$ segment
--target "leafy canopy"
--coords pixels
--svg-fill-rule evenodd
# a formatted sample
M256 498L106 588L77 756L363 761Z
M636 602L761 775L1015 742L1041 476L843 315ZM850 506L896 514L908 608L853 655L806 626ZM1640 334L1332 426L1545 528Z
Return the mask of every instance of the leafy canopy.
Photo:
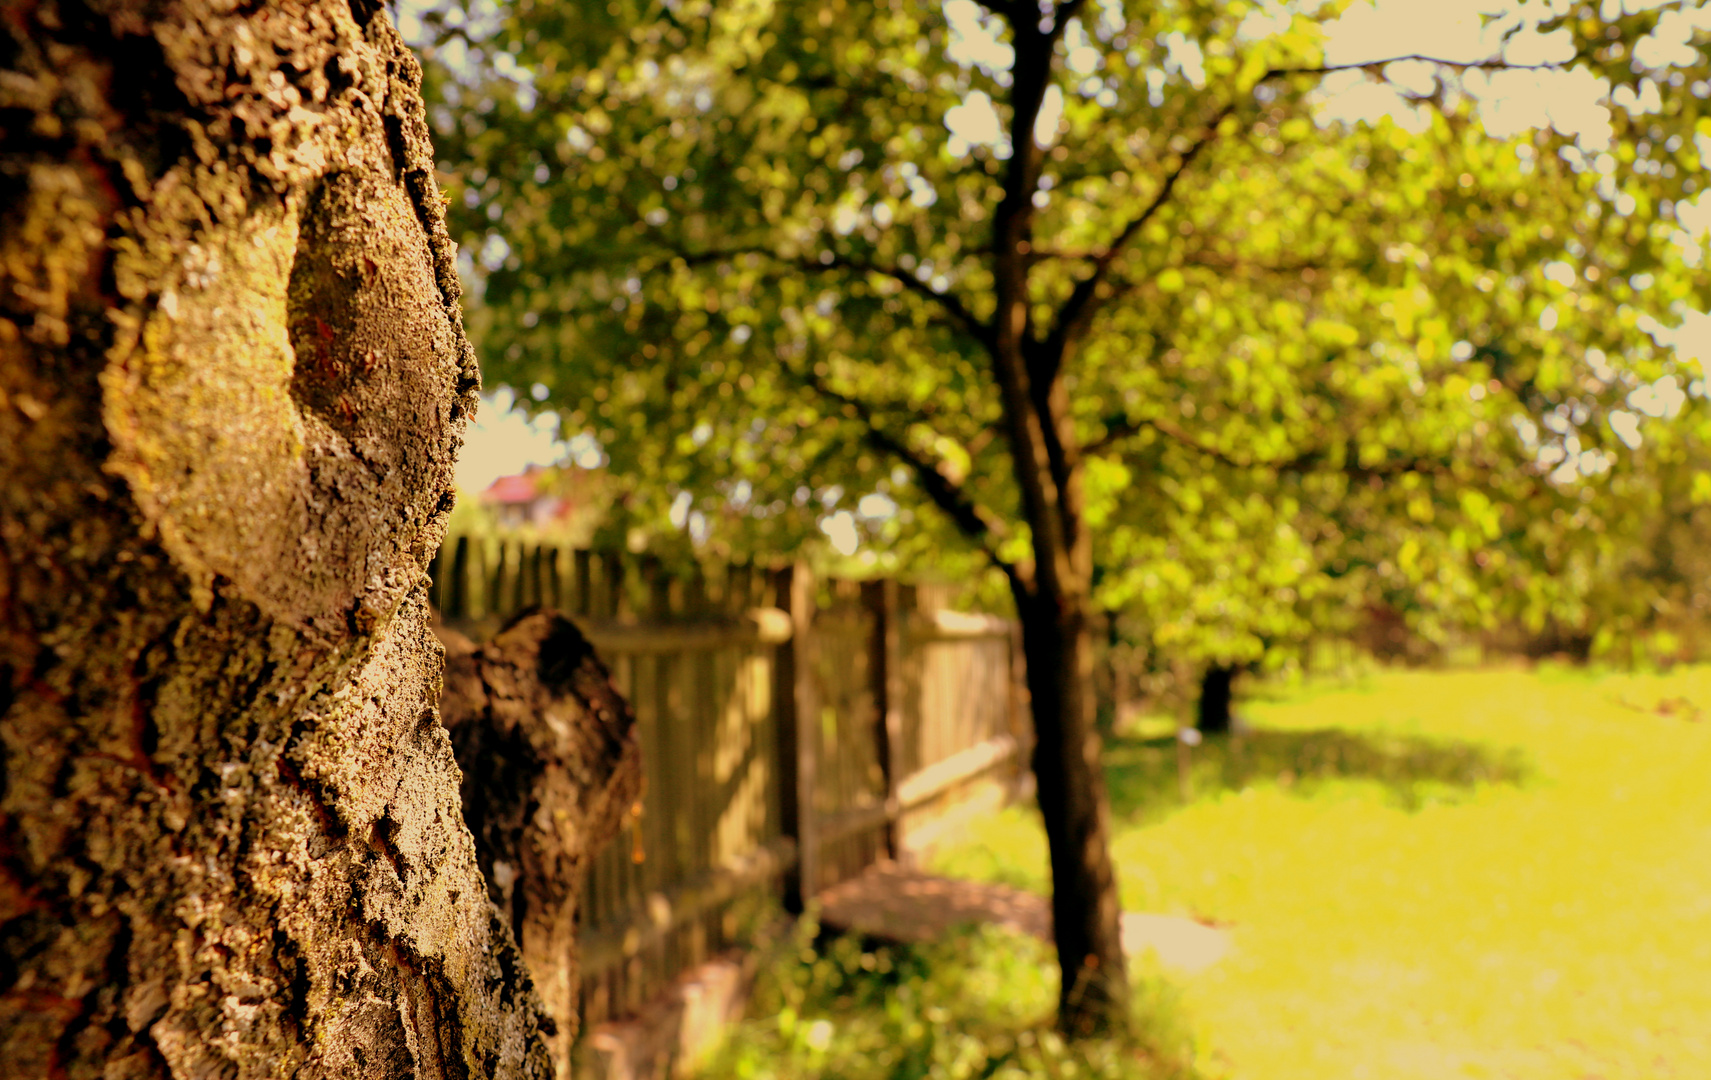
M1371 121L1338 121L1324 106L1325 28L1341 5L1258 5L1237 0L1041 5L1041 27L1057 33L1049 90L1032 131L1013 132L1013 18L971 2L616 0L604 6L513 0L495 7L430 9L432 112L479 303L470 317L491 378L524 389L597 438L631 488L624 523L749 551L797 544L832 514L894 560L972 553L1012 567L1032 556L989 358L995 332L995 220L1018 135L1046 146L1025 247L1029 348L1063 360L1053 377L1073 429L1103 606L1139 609L1157 645L1242 662L1345 619L1355 603L1387 602L1430 632L1505 616L1584 622L1612 568L1634 555L1633 515L1659 511L1651 457L1629 447L1663 423L1628 404L1636 392L1677 394L1695 377L1671 352L1665 327L1710 304L1682 218L1702 175L1705 33L1686 4L1623 15L1615 5L1541 8L1510 37L1605 81L1609 139L1542 127L1494 134L1483 106L1510 62L1375 65L1360 72L1411 106ZM1680 415L1659 448L1694 438Z

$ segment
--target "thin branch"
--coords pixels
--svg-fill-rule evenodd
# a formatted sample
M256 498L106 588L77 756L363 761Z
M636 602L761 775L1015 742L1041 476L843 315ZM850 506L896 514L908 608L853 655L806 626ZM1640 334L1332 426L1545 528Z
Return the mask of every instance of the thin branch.
M842 269L888 277L941 307L961 329L983 346L989 347L994 336L991 326L981 321L953 293L936 291L912 274L900 269L880 266L845 258L834 253L831 263L812 260L798 260L793 264L800 269L811 271L816 270Z
M939 292L904 270L852 259L834 254L830 262L804 258L785 258L766 248L757 246L696 252L674 251L672 257L682 259L689 265L695 266L748 255L757 255L781 265L804 272L851 271L889 278L940 307L954 326L968 334L983 346L989 347L994 333L991 326L978 319L957 296L948 292Z
M1068 21L1078 16L1081 10L1085 5L1085 0L1067 0L1055 9L1053 31L1054 40L1063 33Z
M1345 263L1311 259L1287 262L1269 263L1220 257L1214 254L1201 252L1187 257L1178 265L1212 269L1230 274L1296 276L1310 270L1316 274L1325 273L1335 273L1348 270L1359 270L1363 267L1353 262Z
M910 468L924 492L952 521L970 542L974 543L994 566L1014 582L1019 581L1020 569L998 555L992 541L1002 539L1006 531L1004 523L970 497L959 484L943 473L938 465L917 452L902 439L889 433L878 423L873 406L867 402L833 388L810 370L802 371L786 363L783 368L789 376L821 396L844 407L862 423L864 440L877 450L897 458Z
M1458 61L1418 54L1408 54L1358 62L1302 68L1274 68L1267 71L1255 84L1298 75L1325 75L1361 69L1375 74L1390 63L1411 61L1422 62L1459 71L1481 70L1490 71L1522 71L1559 70L1577 61L1589 58L1591 54L1583 49L1565 61L1530 64L1516 64L1494 58L1478 61Z
M1084 330L1098 309L1112 266L1133 239L1169 200L1177 184L1204 149L1217 139L1220 124L1233 112L1236 106L1233 101L1222 106L1205 127L1200 137L1183 152L1148 204L1121 229L1114 240L1093 259L1093 273L1078 283L1059 311L1043 348L1039 353L1042 370L1034 374L1036 378L1052 379L1075 340Z
M1106 285L1112 266L1143 227L1168 203L1179 180L1208 146L1217 139L1220 124L1236 110L1240 95L1222 107L1205 127L1201 136L1184 151L1149 203L1121 229L1114 240L1101 252L1039 252L1035 258L1057 258L1094 263L1092 275L1079 282L1059 311L1038 357L1043 370L1035 373L1035 378L1053 376L1077 338L1102 304L1101 287ZM1423 62L1460 71L1479 70L1558 70L1590 55L1583 50L1567 61L1551 63L1515 64L1499 59L1476 61L1458 61L1418 54L1408 54L1363 62L1303 68L1273 68L1264 73L1255 84L1301 75L1319 76L1357 69L1377 74L1388 64L1405 61Z
M1298 471L1320 457L1321 451L1306 451L1293 458L1276 461L1237 458L1200 440L1169 421L1157 418L1122 418L1107 422L1107 435L1087 447L1090 453L1096 448L1105 449L1123 439L1150 429L1189 449L1229 467L1241 470L1272 469L1285 472Z
M1325 448L1306 450L1290 458L1273 461L1235 457L1216 447L1209 445L1168 421L1156 418L1114 418L1107 421L1107 433L1086 447L1088 453L1100 452L1143 430L1150 429L1193 451L1229 467L1245 471L1263 469L1284 473L1301 473L1329 461L1330 455ZM1410 473L1429 475L1448 475L1454 473L1454 462L1438 458L1416 456L1395 458L1369 465L1360 465L1358 453L1345 453L1345 464L1334 470L1357 479L1383 478Z

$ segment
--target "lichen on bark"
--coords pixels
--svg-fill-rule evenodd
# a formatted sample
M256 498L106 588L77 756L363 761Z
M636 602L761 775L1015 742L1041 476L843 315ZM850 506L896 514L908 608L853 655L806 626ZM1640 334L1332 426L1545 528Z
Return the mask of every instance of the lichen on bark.
M6 3L0 25L0 561L0 1061L17 1077L548 1077L539 1006L510 935L489 899L459 807L457 768L437 711L442 655L428 628L424 573L451 506L451 470L479 379L460 321L453 248L445 231L419 93L419 70L377 4L339 0L259 5L200 0L148 3Z

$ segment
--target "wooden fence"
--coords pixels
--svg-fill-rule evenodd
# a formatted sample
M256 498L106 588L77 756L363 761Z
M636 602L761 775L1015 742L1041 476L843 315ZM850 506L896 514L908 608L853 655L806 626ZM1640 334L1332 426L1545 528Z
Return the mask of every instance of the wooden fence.
M564 611L580 624L636 711L646 770L646 795L624 832L587 870L581 932L585 1024L631 1014L676 976L734 942L747 908L771 897L797 910L816 893L927 840L983 801L999 802L1016 776L1027 729L1014 624L995 617L921 608L915 589L890 581L815 581L804 567L666 566L654 559L464 536L450 540L432 568L432 598L442 618L480 638L512 614L537 603Z

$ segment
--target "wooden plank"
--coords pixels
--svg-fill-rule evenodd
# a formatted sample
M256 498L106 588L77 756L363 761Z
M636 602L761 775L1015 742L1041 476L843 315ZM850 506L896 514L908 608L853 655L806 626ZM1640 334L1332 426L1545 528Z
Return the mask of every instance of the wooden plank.
M1012 621L995 616L942 610L916 612L911 616L910 633L918 641L946 641L991 638L1008 639L1012 632Z
M444 613L447 619L459 619L468 617L470 606L470 539L466 534L456 538L451 565L450 589Z
M1009 638L1007 698L1010 733L1018 742L1021 760L1026 761L1031 757L1034 741L1031 711L1031 692L1027 683L1025 654L1020 621L1013 621Z
M654 810L661 823L662 850L657 855L655 886L687 877L685 858L689 844L687 815L693 796L693 773L685 767L693 749L688 745L677 682L680 666L677 649L658 649L647 652L645 664L653 671L658 736L652 752L659 764L659 788L653 789ZM672 584L656 556L640 559L639 568L646 599L646 619L656 627L670 627L673 615Z
M545 586L546 592L541 603L562 612L566 608L563 585L561 549L556 546L551 546L546 549L546 577Z
M566 606L573 613L588 619L594 615L593 594L592 553L586 549L578 549L573 552L575 594L574 603Z
M903 723L902 636L898 586L893 579L863 583L863 599L873 621L870 649L869 668L875 714L873 732L875 755L881 771L883 801L890 803L896 799ZM886 855L894 857L903 847L899 831L900 817L889 814L882 839Z
M472 586L469 604L464 613L464 618L475 618L488 613L490 605L491 569L489 544L485 538L472 538L469 582Z
M888 828L897 820L899 807L894 801L876 801L841 809L833 813L822 815L817 822L817 836L823 850L841 848L848 841L866 832L878 832Z
M511 583L510 602L507 614L513 615L525 609L529 603L527 592L531 566L531 551L521 539L515 544L514 577Z
M508 613L505 606L505 584L508 579L508 568L510 545L502 538L497 541L497 555L484 595L484 614L488 616L502 616Z
M692 733L694 796L690 806L693 837L692 865L699 872L714 867L713 836L720 813L713 765L717 736L717 688L715 662L720 649L692 651L681 660L685 712ZM707 618L710 614L705 575L697 564L683 583L681 618Z
M728 901L796 865L796 846L787 838L781 838L736 860L689 880L647 893L625 919L585 935L581 942L583 975L592 978L642 951L711 908Z
M965 749L903 780L894 797L855 805L820 817L817 823L819 844L827 848L858 838L864 833L875 832L898 819L901 815L1014 759L1017 748L1015 740L1006 735Z
M625 562L622 553L608 552L601 555L601 588L598 602L592 613L598 617L610 620L630 611L625 584Z
M1009 735L1002 735L967 748L923 769L898 784L897 803L900 810L909 810L1004 763L1014 760L1018 749L1017 741Z
M781 569L775 576L775 603L790 614L793 635L776 650L774 701L781 833L796 844L797 857L792 872L785 875L784 903L788 911L801 912L817 887L819 849L814 829L815 765L815 733L812 726L818 715L813 685L812 625L814 610L814 593L811 573L804 563Z
M544 562L546 547L537 543L532 550L528 562L528 580L523 601L519 606L546 606L545 575Z
M691 620L624 622L575 616L573 620L598 651L644 655L775 645L789 641L793 632L793 621L787 612L774 608L755 608L735 618L707 615Z

